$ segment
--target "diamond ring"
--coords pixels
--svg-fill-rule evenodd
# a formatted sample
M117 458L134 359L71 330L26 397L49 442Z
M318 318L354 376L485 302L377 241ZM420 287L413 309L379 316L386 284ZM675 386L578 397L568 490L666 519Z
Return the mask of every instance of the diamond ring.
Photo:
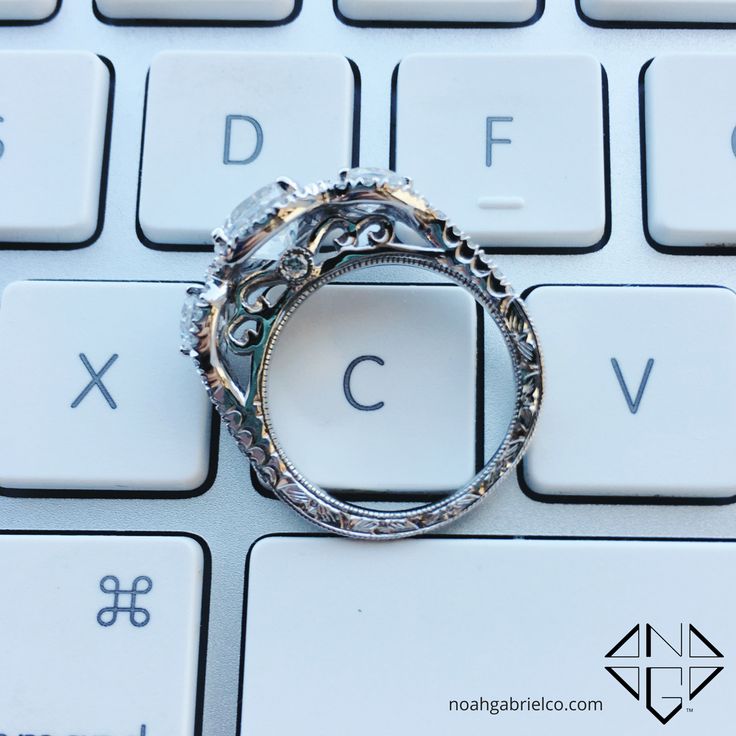
M193 359L211 398L224 423L250 461L259 481L305 518L330 532L361 539L395 539L437 529L472 509L519 462L533 434L542 401L543 373L538 339L522 302L495 268L488 255L415 192L411 181L390 171L357 169L342 172L338 180L301 187L285 178L262 189L238 206L223 227L214 231L215 258L202 285L190 288L183 315L182 351ZM290 459L275 430L269 409L268 382L269 368L283 328L308 297L335 280L373 266L412 267L446 279L468 292L500 332L513 372L513 410L499 445L471 480L439 499L408 509L394 510L383 505L366 508L352 503L310 481Z

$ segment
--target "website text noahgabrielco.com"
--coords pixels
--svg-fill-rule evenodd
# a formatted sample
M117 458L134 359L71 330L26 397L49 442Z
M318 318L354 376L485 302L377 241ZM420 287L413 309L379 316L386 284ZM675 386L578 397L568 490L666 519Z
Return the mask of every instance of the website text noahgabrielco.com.
M448 700L449 712L466 713L486 713L492 716L502 715L510 713L566 713L575 712L579 713L602 712L604 708L603 700L581 700L577 699L567 700L540 698L509 698L487 699L483 697L477 699L467 700Z

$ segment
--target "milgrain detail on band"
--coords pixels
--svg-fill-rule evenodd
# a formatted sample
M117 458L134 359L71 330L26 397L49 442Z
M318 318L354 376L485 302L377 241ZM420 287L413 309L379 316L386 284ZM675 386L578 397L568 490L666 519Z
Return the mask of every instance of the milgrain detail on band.
M436 528L457 518L486 496L494 485L519 462L536 425L542 398L542 363L537 338L522 302L493 265L488 254L470 240L413 190L410 181L391 172L361 169L344 172L336 183L323 182L302 188L286 179L264 188L240 205L223 227L215 231L216 258L202 287L191 289L183 314L183 352L192 358L225 425L250 460L260 480L304 517L324 528L347 536L369 539L401 538ZM269 416L266 394L271 354L283 327L294 312L316 290L346 273L371 266L392 264L417 267L441 274L468 290L500 329L510 354L516 381L515 413L504 440L484 468L472 480L443 500L406 511L375 511L338 500L303 477L280 446Z

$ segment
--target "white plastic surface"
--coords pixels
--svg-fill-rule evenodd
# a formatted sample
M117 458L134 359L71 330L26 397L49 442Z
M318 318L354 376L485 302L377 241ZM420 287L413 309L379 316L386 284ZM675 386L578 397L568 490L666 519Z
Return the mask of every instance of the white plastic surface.
M421 491L452 491L469 481L475 473L477 335L475 300L462 288L450 286L332 285L313 294L287 322L273 352L267 387L270 415L279 441L291 461L308 479L324 487L334 489Z
M42 20L50 16L56 8L57 4L57 0L0 0L0 21L37 21Z
M143 246L136 235L135 219L146 73L160 49L309 53L322 50L350 56L360 69L362 81L361 164L388 165L391 74L401 59L412 53L587 53L605 65L609 79L611 138L613 230L607 247L586 256L502 255L495 258L517 291L539 283L722 283L736 288L736 271L729 256L672 257L657 252L645 241L642 220L638 79L642 66L655 56L688 52L734 53L734 30L686 30L596 29L581 21L572 0L548 0L542 19L525 29L357 29L337 21L330 1L307 0L295 22L275 28L175 28L164 26L111 27L95 19L90 2L66 0L53 21L34 28L0 27L3 49L86 49L105 54L114 62L117 72L105 229L92 247L70 252L0 250L0 285L26 278L200 280L212 256L206 253L157 251ZM0 497L0 526L16 529L190 529L212 543L214 571L203 736L231 736L236 733L237 690L242 603L243 560L250 545L257 536L276 531L309 532L311 527L279 502L265 499L252 489L247 462L225 431L221 433L217 478L212 489L196 499L151 501L110 498L76 501ZM582 534L636 536L736 537L736 506L683 506L554 504L536 503L521 492L513 474L478 509L445 532L449 534ZM225 203L210 228L221 222L230 203ZM678 727L675 722L659 729L660 736ZM100 736L140 736L135 734L101 732ZM605 653L596 643L591 657ZM4 361L9 347L2 345L0 351ZM431 203L449 210L444 200ZM438 597L445 582L437 580ZM487 735L493 724L483 725Z
M92 490L114 493L130 491L192 491L202 485L208 473L211 411L196 374L178 352L177 327L186 284L37 282L17 282L4 291L0 308L0 343L14 348L0 363L0 486L13 489Z
M251 552L247 596L242 732L251 736L298 733L305 736L372 736L377 732L431 736L517 736L662 735L664 726L646 708L646 667L674 667L682 670L652 672L651 704L663 714L669 713L683 697L683 708L665 727L674 736L723 732L723 724L729 722L735 676L728 666L728 653L736 651L736 602L728 584L736 561L734 543L643 542L474 539L429 539L374 546L331 539L270 538L258 542ZM641 656L645 653L646 624L654 626L650 658L636 655L634 638L625 651L634 657L606 659L606 654L638 624ZM640 668L641 700L635 698L605 670L606 666ZM690 667L713 668L726 666L692 702L686 691L689 680L710 674ZM690 623L724 655L718 659L695 637L690 657ZM561 710L520 708L519 701L560 702ZM516 699L517 709L489 713L490 702ZM470 710L469 703L483 698L488 705ZM465 710L452 710L451 701L465 701ZM666 643L684 652L680 658ZM599 701L600 711L587 705Z
M580 0L581 9L585 15L594 20L609 21L651 21L693 23L736 23L736 2L732 0Z
M724 288L578 287L539 287L527 300L545 352L546 393L536 434L525 461L526 480L533 491L546 494L707 497L736 497L736 459L732 429L736 408L736 343L725 337L736 333L736 294ZM620 380L612 361L616 359Z
M352 161L354 78L347 58L333 54L244 54L164 52L156 57L150 71L139 216L143 233L155 243L210 244L210 233L252 190L286 175L303 183L333 176Z
M522 23L531 19L537 10L537 0L338 0L339 9L347 18L355 20L412 21L485 22L490 23Z
M0 56L0 198L0 242L39 243L78 243L90 238L97 228L100 185L110 80L109 70L98 57L87 51L42 52L22 51L1 51Z
M0 585L8 597L0 610L0 646L4 669L0 691L0 734L109 734L113 736L194 736L204 564L203 550L194 539L182 537L0 535ZM138 577L136 600L129 592ZM117 605L121 609L136 607L140 611L110 610ZM121 590L116 602L114 588Z
M183 20L259 21L278 21L287 18L294 9L294 0L97 0L97 7L104 16L115 19L160 19Z
M666 246L704 247L736 244L736 211L733 205L736 188L736 100L729 92L736 74L736 55L709 54L664 56L655 59L645 75L647 173L649 230L654 240Z
M397 170L414 178L417 188L433 202L442 202L442 209L480 242L497 246L592 247L603 238L606 222L602 74L599 62L592 57L573 55L494 56L432 54L405 57L399 68L397 97Z

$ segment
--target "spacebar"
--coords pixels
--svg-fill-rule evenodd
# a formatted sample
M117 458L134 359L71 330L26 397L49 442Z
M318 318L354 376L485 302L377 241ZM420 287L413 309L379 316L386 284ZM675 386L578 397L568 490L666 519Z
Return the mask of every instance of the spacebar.
M250 736L298 733L302 736L337 736L348 723L350 736L373 736L381 723L380 733L469 736L491 733L503 736L658 734L663 721L676 719L684 726L697 718L697 733L721 733L731 714L732 689L723 671L724 655L736 651L736 600L728 593L736 560L736 544L729 542L491 539L422 539L377 546L327 538L271 537L259 541L251 551L247 592L242 731ZM288 707L275 707L274 693L288 700ZM329 694L329 717L317 704Z

